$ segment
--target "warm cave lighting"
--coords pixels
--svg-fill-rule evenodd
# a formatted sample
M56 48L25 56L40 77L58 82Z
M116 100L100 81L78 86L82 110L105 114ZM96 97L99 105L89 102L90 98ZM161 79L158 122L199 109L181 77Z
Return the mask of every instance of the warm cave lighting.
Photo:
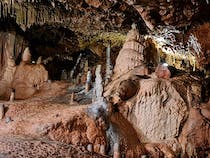
M161 64L166 67L170 66L166 63Z

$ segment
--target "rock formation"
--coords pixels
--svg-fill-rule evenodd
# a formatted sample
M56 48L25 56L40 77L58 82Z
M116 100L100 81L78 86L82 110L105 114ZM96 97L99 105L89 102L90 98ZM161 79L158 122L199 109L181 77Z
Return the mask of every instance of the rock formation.
M111 110L112 112L111 117L114 117L118 112L123 115L124 118L132 124L137 133L136 139L140 140L139 144L144 143L149 155L153 157L162 157L160 156L171 157L185 156L189 157L198 156L204 157L208 155L209 140L209 132L210 132L208 119L209 115L209 104L202 106L200 105L201 101L201 90L202 92L201 80L192 76L182 75L170 78L171 74L167 66L162 65L158 65L155 72L155 76L152 74L145 73L146 67L138 66L144 63L144 58L136 51L130 51L125 47L129 40L127 39L123 47L118 56L114 70L114 75L119 76L114 78L110 84L106 86L104 96L111 99L112 106ZM135 31L135 28L127 34L133 36L129 39L139 39ZM116 123L121 124L118 116L118 120L113 122ZM122 129L119 131L129 131L125 129ZM125 139L129 137L124 134ZM123 128L123 125L119 126L119 128ZM134 57L132 61L130 57ZM134 55L130 52L136 53ZM131 32L135 32L135 33L131 34Z
M136 28L135 23L134 25L133 23L132 28L128 33L126 38L126 42L124 43L123 47L119 53L118 58L117 56L116 63L114 69L114 77L118 77L124 74L129 71L134 69L135 67L140 66L144 64L144 41L143 37L139 34L139 32Z
M15 98L18 99L23 99L27 98L31 96L38 90L39 90L43 83L48 81L48 73L45 69L43 65L40 64L36 65L31 64L31 55L29 51L29 48L26 48L22 56L22 60L20 64L21 65L18 65L14 75L13 84L12 82L12 87L15 91Z

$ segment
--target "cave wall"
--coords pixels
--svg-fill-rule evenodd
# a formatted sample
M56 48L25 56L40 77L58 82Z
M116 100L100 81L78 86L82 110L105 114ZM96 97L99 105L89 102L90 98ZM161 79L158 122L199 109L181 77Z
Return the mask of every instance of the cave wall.
M18 59L22 52L25 48L26 47L26 43L22 36L19 35L14 32L0 32L0 75L0 90L1 88L0 94L0 98L6 99L7 97L7 100L11 91L11 84L13 80L14 73L16 68L15 67L16 63L15 63Z

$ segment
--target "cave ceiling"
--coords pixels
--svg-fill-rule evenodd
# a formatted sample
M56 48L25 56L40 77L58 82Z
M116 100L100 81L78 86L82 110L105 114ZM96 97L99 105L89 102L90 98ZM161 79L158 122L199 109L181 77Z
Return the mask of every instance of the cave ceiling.
M74 48L78 51L77 47L84 47L78 44L85 41L89 42L94 38L100 41L101 34L107 33L111 34L110 37L116 40L122 40L123 37L116 39L116 36L125 35L130 28L132 23L136 23L141 34L146 34L153 31L159 26L169 26L171 25L180 30L185 30L190 28L193 26L209 21L210 17L208 13L210 9L209 0L160 0L100 0L60 0L2 0L0 3L0 13L1 25L3 25L8 19L15 22L23 32L27 33L26 37L29 41L37 43L44 43L49 46L55 44L56 41L59 45L58 47L61 52L62 46L66 46L66 50ZM51 43L46 41L52 39ZM77 38L76 42L72 41ZM72 35L69 39L68 37Z

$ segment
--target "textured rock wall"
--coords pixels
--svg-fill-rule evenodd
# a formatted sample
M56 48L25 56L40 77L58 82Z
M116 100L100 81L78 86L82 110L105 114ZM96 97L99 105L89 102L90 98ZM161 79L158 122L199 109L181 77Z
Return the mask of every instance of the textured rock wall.
M136 97L136 102L134 106L129 109L130 112L128 116L127 116L135 127L136 127L139 134L143 136L142 141L149 142L154 142L174 138L178 136L180 131L181 123L184 121L187 114L187 105L180 95L172 85L169 81L158 79L150 79L146 80L140 80L140 89Z
M210 128L209 130L210 121L209 123L210 117L210 102L208 103L196 108L190 108L189 112L189 116L187 121L184 126L180 136L179 138L179 142L181 143L183 149L183 153L188 156L191 157L195 156L200 157L207 157L208 153L209 155L210 137Z

